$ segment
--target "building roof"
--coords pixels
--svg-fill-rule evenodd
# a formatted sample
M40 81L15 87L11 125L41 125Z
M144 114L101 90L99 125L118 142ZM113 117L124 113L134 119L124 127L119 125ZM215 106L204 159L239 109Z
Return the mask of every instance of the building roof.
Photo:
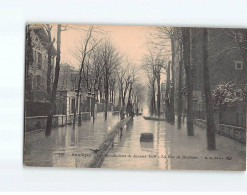
M47 32L46 31L43 26L39 25L34 25L36 26L31 25L31 27L33 31L40 39L41 44L47 49L47 45L48 41L49 41ZM57 51L55 47L54 46L53 44L52 50L52 54L54 57L57 53Z

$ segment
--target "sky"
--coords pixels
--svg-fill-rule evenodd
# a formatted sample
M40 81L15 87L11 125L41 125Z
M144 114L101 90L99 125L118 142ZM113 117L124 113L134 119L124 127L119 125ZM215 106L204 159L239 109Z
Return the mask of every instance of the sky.
M107 38L111 41L113 45L119 52L123 56L128 58L128 60L138 66L141 65L143 56L148 52L147 45L149 41L151 36L149 36L155 32L155 26L130 26L108 25L98 25L95 27L99 28L102 33L95 33L94 36L99 39L103 38ZM79 61L75 59L73 52L77 49L80 42L85 38L86 34L85 30L89 29L89 25L68 25L68 27L73 27L66 31L62 31L61 36L61 63L67 63L74 67L78 69L80 65ZM57 25L54 23L52 31L53 36L56 37ZM139 74L145 74L143 71ZM56 43L54 45L56 48Z
M106 26L107 25L102 26L97 25L103 33L100 37L106 37L110 39L113 44L121 54L128 57L130 61L136 64L140 64L143 55L147 52L147 48L146 44L148 41L150 33L155 30L153 26L116 26L118 25ZM84 31L78 29L88 29L89 25L73 25L72 28L66 31L62 31L61 38L61 61L62 63L66 62L75 67L78 68L78 64L77 60L73 57L73 52L76 48L76 46L82 39L86 35ZM53 36L56 36L57 25L53 25ZM56 47L56 43L54 46Z

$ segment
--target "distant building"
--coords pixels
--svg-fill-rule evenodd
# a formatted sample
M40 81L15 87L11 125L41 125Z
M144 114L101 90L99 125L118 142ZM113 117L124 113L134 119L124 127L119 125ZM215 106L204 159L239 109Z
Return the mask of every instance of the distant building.
M58 85L58 90L62 90L75 91L77 88L78 83L78 79L79 71L78 71L72 66L67 63L64 63L60 64L60 71Z

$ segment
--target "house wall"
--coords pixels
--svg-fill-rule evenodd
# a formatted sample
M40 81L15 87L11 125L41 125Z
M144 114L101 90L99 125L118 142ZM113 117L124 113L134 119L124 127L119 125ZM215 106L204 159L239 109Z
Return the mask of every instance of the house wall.
M31 75L31 85L34 98L35 101L39 101L43 100L47 98L46 90L47 86L47 77L48 57L48 52L47 50L42 43L39 36L32 30L30 33L31 38L33 47L33 62L34 63L29 66L29 71ZM54 65L54 56L52 56L51 62L53 67ZM41 55L41 63L38 62L39 56L40 53ZM53 81L53 70L51 74L52 79Z
M42 130L46 129L47 120L47 116L36 116L34 117L25 117L25 132L28 132L36 130ZM55 115L53 116L52 125L54 127L61 126L74 123L73 122L73 114L68 114L70 115ZM91 120L91 117L89 112L85 113L81 113L82 119L83 120ZM78 119L78 115L77 114L76 120Z
M237 43L228 36L223 33L220 29L210 29L209 32L209 58L211 82L212 87L224 81L227 82L233 81L232 82L236 83L237 87L242 89L247 82L247 69L246 64L243 63L243 69L241 70L236 70L235 67L235 61L243 61L239 47ZM226 50L227 46L228 47L230 48Z
M239 47L236 42L229 37L224 34L220 29L209 29L209 42L208 46L209 58L209 69L210 73L211 89L212 89L217 85L222 82L229 82L231 81L235 83L239 89L242 89L247 82L247 65L243 63L243 70L235 70L235 61L243 61L242 58ZM202 29L198 28L193 28L191 32L191 39L193 44L190 45L195 52L191 54L195 62L192 64L195 70L194 75L194 87L193 96L197 104L202 104L205 102L204 93L204 86L203 63L203 33ZM175 50L177 51L175 54L174 68L175 72L175 110L177 110L177 103L179 75L179 61L181 58L181 52L178 52L179 48L179 42L177 39L175 42ZM186 111L186 104L187 100L186 93L186 76L183 64L182 75L182 91L183 95L182 98L183 110ZM223 50L228 46L230 48L234 48L234 50L227 51ZM196 105L195 108L199 108Z

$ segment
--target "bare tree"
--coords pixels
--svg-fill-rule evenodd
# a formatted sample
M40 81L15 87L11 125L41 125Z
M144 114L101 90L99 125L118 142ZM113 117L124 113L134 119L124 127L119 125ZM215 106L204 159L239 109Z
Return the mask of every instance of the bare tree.
M187 132L188 136L192 136L194 135L193 122L193 70L191 64L191 59L190 46L191 48L190 41L191 36L190 33L190 28L183 28L185 27L181 28L182 33L183 51L183 56L184 66L186 74L187 88Z
M75 128L76 116L77 110L79 103L79 96L81 89L82 76L82 72L84 68L85 62L88 54L94 50L96 46L100 43L101 40L96 42L97 43L90 44L91 39L92 41L92 36L94 28L93 26L90 26L87 32L87 34L85 38L84 43L82 43L82 47L78 50L80 51L74 52L75 59L76 57L80 62L80 68L78 78L79 76L78 83L76 93L76 105L74 109L73 128ZM78 125L81 125L81 114L80 105L79 107L79 112ZM88 85L87 86L88 88Z
M177 125L178 129L181 129L181 125L182 111L182 69L183 63L181 59L179 62L179 74L178 89L178 94L177 109L178 114L177 115Z
M101 47L102 64L104 68L103 74L104 86L105 103L104 106L105 120L107 119L107 115L109 99L109 80L113 73L116 69L120 62L120 58L119 54L116 49L109 40L105 40Z
M53 45L55 41L55 38L52 39L51 35L52 25L48 24L44 25L43 25L47 33L48 37L47 52L48 50L47 66L48 64L47 69L47 89L46 91L49 98L50 98L51 94L51 80L52 64L52 53Z
M48 114L47 121L46 131L45 134L46 136L50 136L51 133L52 121L53 114L56 97L57 88L59 76L60 64L60 56L61 50L60 52L61 42L61 24L58 24L57 29L57 54L56 61L55 76L53 85L51 95L50 101Z
M215 136L216 129L214 121L214 114L213 109L214 105L213 104L211 91L210 82L210 77L208 63L208 29L204 28L203 31L203 62L204 88L206 104L206 108L207 126L207 146L209 150L214 150L216 149L216 145Z
M150 106L149 111L151 116L154 115L156 115L156 102L155 93L156 95L155 88L156 75L154 61L152 53L149 54L151 55L148 55L144 56L143 63L143 67L145 71L148 78L150 89L151 93L148 93L151 95L150 102Z
M170 121L170 63L168 63L167 73L166 84L165 99L165 116L167 121Z
M169 108L169 122L174 123L175 119L175 110L174 106L175 98L175 72L174 67L175 69L175 63L180 63L177 61L177 56L179 56L180 51L180 47L177 46L181 44L181 33L179 33L179 28L160 26L156 26L153 34L151 34L151 39L150 43L156 48L161 49L163 54L167 56L171 56L171 74L172 80L170 84L170 96L169 101L170 99ZM181 116L181 113L179 111L180 109L182 113L182 109L178 108L178 116ZM181 117L178 117L178 124L179 122L181 126ZM178 102L180 101L181 102L180 96L178 96Z
M228 41L227 44L226 44L216 52L215 51L214 57L220 57L220 55L227 54L231 54L229 53L235 52L240 50L242 57L244 63L247 64L247 30L245 29L220 29L221 35L219 36L223 35L227 36L231 41Z
M118 83L119 95L119 106L122 106L120 105L124 106L123 94L124 86L124 80L125 76L127 73L126 69L121 66L119 66L117 70Z
M158 117L160 116L161 98L160 78L162 71L162 69L166 69L165 63L165 60L161 54L162 50L161 50L149 49L149 51L148 55L144 56L143 65L143 67L147 74L151 88L152 93L151 102L151 115L158 115ZM156 93L156 87L157 89L157 109L156 106L156 97L155 99ZM156 86L155 84L156 81Z

